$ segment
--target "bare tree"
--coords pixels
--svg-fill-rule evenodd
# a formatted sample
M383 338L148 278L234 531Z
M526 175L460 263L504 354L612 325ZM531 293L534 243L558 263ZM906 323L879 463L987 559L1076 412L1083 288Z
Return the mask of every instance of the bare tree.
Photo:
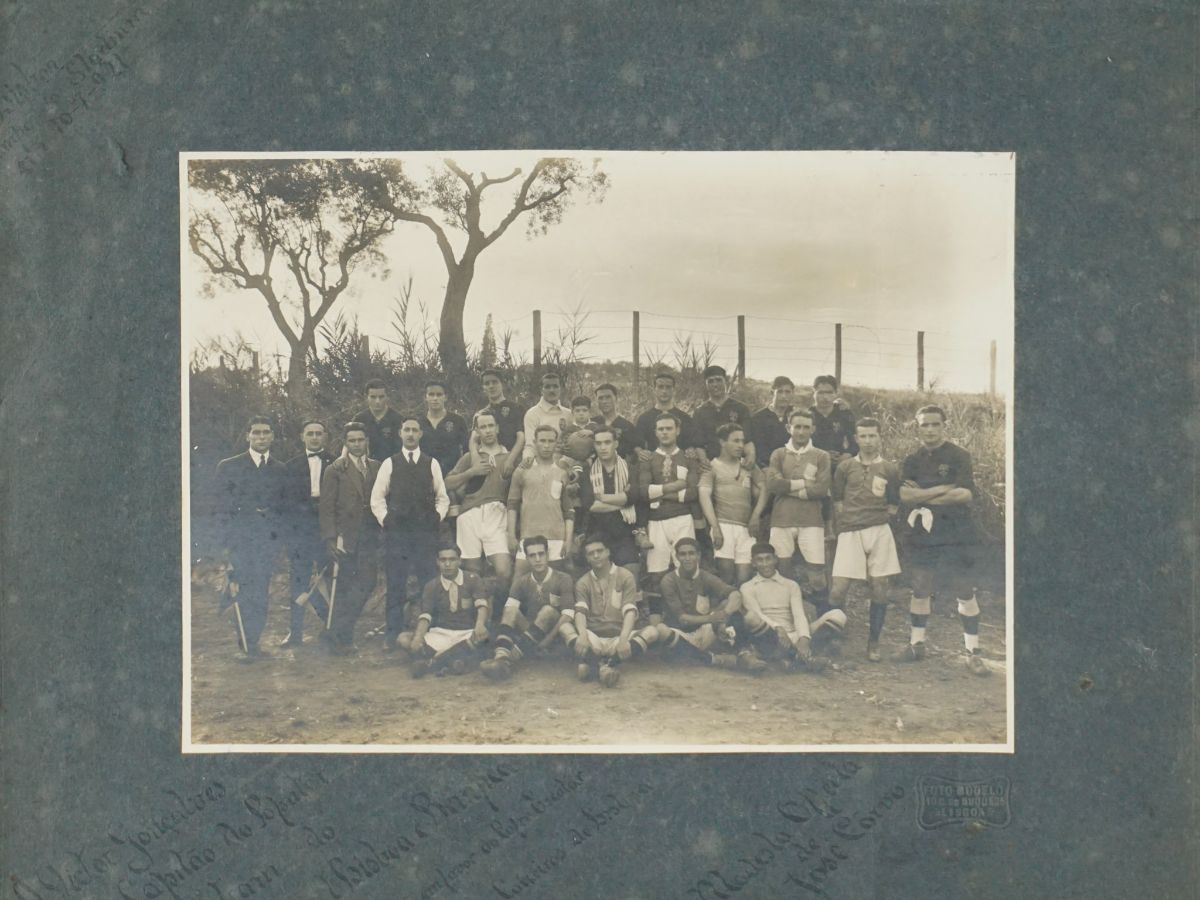
M385 177L391 205L390 211L396 220L423 225L433 234L447 270L448 277L440 319L439 347L443 365L449 372L466 369L466 344L463 323L464 309L479 255L496 241L522 216L526 217L526 237L544 234L561 220L577 195L600 203L609 183L596 158L589 166L579 160L563 158L541 158L525 173L519 168L498 177L468 172L451 159L443 160L443 170L435 170L422 184L414 186L392 161L379 161L378 169ZM490 228L481 221L484 193L506 183L514 187L506 213ZM465 233L465 246L457 253L447 231Z
M377 244L394 229L393 202L411 187L397 169L391 191L380 192L374 166L354 160L321 159L317 160L199 160L189 162L189 184L194 194L188 229L189 246L218 282L260 295L291 351L286 385L289 396L296 398L308 392L307 361L315 351L317 328L347 288L353 271L385 263ZM282 269L290 278L277 281Z

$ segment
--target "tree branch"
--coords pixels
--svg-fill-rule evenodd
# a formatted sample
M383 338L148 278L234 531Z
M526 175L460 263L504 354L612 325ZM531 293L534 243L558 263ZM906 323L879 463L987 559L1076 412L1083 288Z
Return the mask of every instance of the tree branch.
M527 210L525 204L530 189L537 178L546 167L548 160L542 159L537 162L523 181L512 208L492 232L483 238L481 249L485 248L498 239L521 214Z
M494 185L508 182L520 175L521 169L516 167L509 175L499 178L492 179L487 176L486 172L482 173L482 180L479 186L479 192L481 193L487 188Z

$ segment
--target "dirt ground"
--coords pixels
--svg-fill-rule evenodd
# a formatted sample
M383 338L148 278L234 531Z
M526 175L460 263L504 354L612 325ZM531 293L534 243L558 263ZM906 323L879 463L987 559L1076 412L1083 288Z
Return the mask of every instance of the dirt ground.
M907 603L891 604L882 644L884 663L865 661L867 599L856 592L847 608L849 623L831 669L822 674L770 672L760 677L651 657L624 665L620 684L611 690L577 680L571 659L525 661L512 680L496 685L477 672L411 680L405 652L385 653L382 636L368 634L382 623L382 604L373 596L357 628L358 656L331 657L316 639L319 621L309 612L306 645L291 651L278 648L287 631L286 578L276 577L267 629L260 644L275 655L248 665L238 660L231 615L218 617L216 591L201 579L192 585L192 736L194 743L367 744L624 744L628 745L1004 743L1006 739L1005 633L1003 597L982 594L981 647L992 676L973 676L964 666L961 631L953 601L935 600L928 630L929 657L920 664L891 663L888 656L908 641Z

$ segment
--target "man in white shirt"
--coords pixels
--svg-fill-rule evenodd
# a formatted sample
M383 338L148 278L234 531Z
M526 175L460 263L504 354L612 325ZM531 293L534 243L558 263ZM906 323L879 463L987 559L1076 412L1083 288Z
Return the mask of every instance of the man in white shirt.
M741 588L744 621L750 632L749 639L757 655L781 659L788 670L801 667L813 672L823 671L829 664L828 658L815 656L811 652L811 636L825 627L840 631L846 624L845 612L832 609L814 622L811 632L799 585L777 572L778 561L774 547L762 541L752 546L752 560L758 574Z
M404 605L409 574L415 575L422 585L434 577L439 525L449 509L449 500L439 463L419 449L422 432L421 420L415 415L404 415L401 425L401 451L382 463L371 492L371 510L384 532L385 564L387 592L385 643L389 650L394 649L404 624Z
M571 412L560 403L562 386L561 377L556 371L545 371L541 377L541 400L529 408L525 414L523 431L527 441L523 451L523 460L530 461L534 456L533 437L540 426L551 426L559 437L563 436L571 420Z

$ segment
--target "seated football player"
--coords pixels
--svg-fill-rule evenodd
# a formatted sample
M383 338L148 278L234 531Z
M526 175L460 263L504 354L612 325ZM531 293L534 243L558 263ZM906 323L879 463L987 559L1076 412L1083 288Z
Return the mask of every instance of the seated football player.
M653 643L668 634L666 627L638 626L638 590L633 576L628 570L613 564L605 538L590 535L583 543L589 571L576 582L574 615L572 621L562 625L562 633L568 647L579 660L577 674L582 682L598 676L601 685L608 688L615 687L621 677L618 668L622 662L642 656Z
M572 618L574 603L574 580L568 575L550 567L548 540L538 534L523 540L523 551L531 570L512 582L497 632L493 659L482 661L480 668L484 675L495 680L511 678L515 664L525 656L547 650L559 636L561 623Z
M660 588L670 627L665 646L679 655L722 668L738 668L755 673L766 670L766 664L749 649L735 656L732 652L737 635L729 621L741 608L741 594L713 574L700 568L700 551L695 539L684 537L674 547L678 568L663 577Z
M436 558L439 575L424 585L415 630L398 635L396 645L413 654L411 673L413 678L420 678L432 671L440 671L448 668L455 674L463 674L479 656L481 646L489 639L488 622L490 615L490 603L487 590L478 575L462 571L460 552L457 546L449 544L438 547Z
M812 636L827 628L842 630L846 622L845 613L839 609L830 610L815 621L811 631L804 607L799 584L778 573L778 560L774 546L761 541L752 547L752 560L758 574L741 588L744 619L753 649L758 656L779 659L787 669L802 668L815 672L824 670L829 664L828 658L814 655L811 650Z

